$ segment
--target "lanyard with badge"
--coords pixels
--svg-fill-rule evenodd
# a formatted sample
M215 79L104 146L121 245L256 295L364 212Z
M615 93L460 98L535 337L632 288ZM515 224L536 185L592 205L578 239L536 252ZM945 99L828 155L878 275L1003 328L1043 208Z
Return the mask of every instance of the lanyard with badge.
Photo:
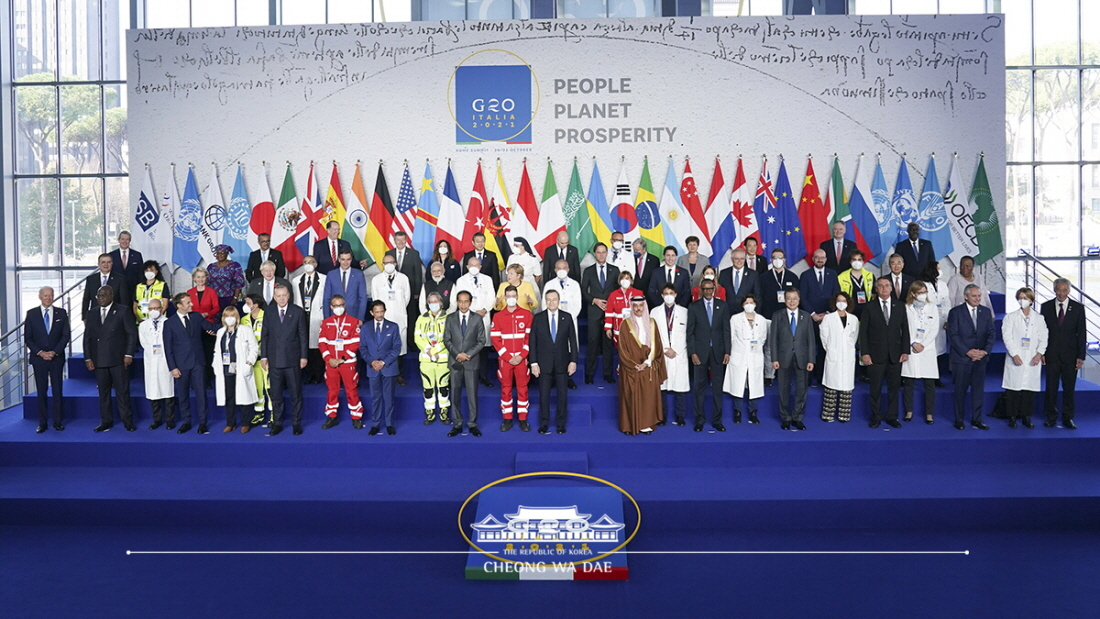
M228 374L232 375L236 375L236 362L230 360L232 356L230 352L235 347L236 331L229 332L227 331L222 341L222 365L227 367Z
M1025 330L1023 335L1021 338L1021 348L1025 350L1030 350L1030 316L1024 316L1024 322Z
M345 333L346 320L342 320L338 319L335 323L336 327L336 338L334 342L334 346L337 353L340 353L344 351L345 346L343 337Z
M781 304L785 303L785 297L784 283L782 278L777 271L773 270L773 276L776 280L777 286L779 289L777 292L777 302Z
M863 276L859 276L858 278L853 274L851 278L853 284L853 288L856 292L856 296L857 304L862 304L867 302L868 298L863 283Z

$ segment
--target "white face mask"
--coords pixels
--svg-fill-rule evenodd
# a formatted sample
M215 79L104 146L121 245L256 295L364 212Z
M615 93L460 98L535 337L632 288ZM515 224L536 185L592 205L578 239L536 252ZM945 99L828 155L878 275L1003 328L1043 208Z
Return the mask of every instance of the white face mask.
M840 301L836 303L836 309L840 311L843 311L847 309L847 303L843 301Z
M439 311L441 308L441 303L436 302L428 303L428 307L430 311L434 313Z
M623 242L621 241L613 241L612 244L613 249L617 251L621 250L623 246Z
M624 279L620 281L620 285L623 290L630 288L631 284L631 280L629 279Z
M147 271L144 273L146 280L153 280L156 276L156 272L154 271Z
M468 273L472 276L478 276L480 272L480 268L478 267L469 267L468 269Z
M559 279L564 280L568 277L568 271L564 269L560 270L557 270L556 273Z
M508 307L515 307L518 303L518 298L513 297L509 297L505 299L505 302Z
M438 250L439 255L441 256L445 256L449 254L449 250L448 248L444 246L440 246Z
M852 270L857 271L861 271L864 265L864 261L853 261L852 263L851 261L851 266Z
M743 305L743 309L745 313L749 314L753 314L755 313L756 305L751 303L750 303Z
M251 314L253 310L254 309L252 305L248 304L247 304L245 305L244 305L243 309L246 314Z
M712 273L708 273L703 276L704 281L705 280L709 280L713 281L715 278L713 274Z
M159 318L161 315L161 311L159 310L153 309L148 311L148 318L155 320Z
M341 316L345 313L345 306L339 306L337 307L333 307L332 310L334 315Z
M916 300L923 303L927 301L927 294L925 293L920 293L916 295Z
M774 269L778 270L783 268L785 261L783 258L773 258L771 263Z
M676 296L674 295L666 295L662 298L664 298L665 305L666 304L670 306L674 304L676 300Z
M225 326L230 327L234 326L237 322L237 318L233 316L224 316L224 322Z
M524 247L521 245L516 245L514 246L513 247L513 253L517 254L518 255L523 255L526 253Z
M1031 306L1031 302L1028 298L1022 298L1017 300L1021 309L1025 309Z
M385 264L384 265L384 269L385 273L390 274L394 273L396 269L396 265L393 263L387 263Z
M303 265L304 272L308 274L309 274L314 272L316 267L311 263L307 263Z

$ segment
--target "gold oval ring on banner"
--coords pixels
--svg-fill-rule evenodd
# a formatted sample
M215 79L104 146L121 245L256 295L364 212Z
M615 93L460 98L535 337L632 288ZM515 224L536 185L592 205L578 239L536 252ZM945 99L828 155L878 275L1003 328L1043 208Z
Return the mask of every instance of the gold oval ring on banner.
M479 142L492 142L505 143L524 132L533 122L541 103L541 89L536 75L533 69L526 61L516 54L506 50L493 48L479 51L469 55L456 65L449 79L447 92L448 104L448 110L455 125L466 134ZM475 56L487 52L500 52L513 56L529 69L532 77L536 91L534 104L529 121L521 129L511 136L501 140L486 140L470 133L458 122L452 99L452 90L457 69Z

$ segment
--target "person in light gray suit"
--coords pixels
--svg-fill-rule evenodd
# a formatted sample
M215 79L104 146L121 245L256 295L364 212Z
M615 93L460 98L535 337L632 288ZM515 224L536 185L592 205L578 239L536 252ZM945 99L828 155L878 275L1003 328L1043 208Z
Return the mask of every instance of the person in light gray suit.
M768 339L771 343L774 367L778 379L781 426L784 431L793 427L798 430L806 430L803 420L809 373L813 371L815 356L815 340L810 313L800 309L800 292L795 288L787 288L784 297L785 307L776 311L773 315ZM790 401L790 388L792 375L795 380L795 400L793 410Z
M482 317L471 311L472 296L470 292L463 290L456 295L457 311L447 316L444 331L444 344L450 356L451 370L450 377L453 427L448 433L449 438L462 433L463 419L461 412L461 399L463 388L467 391L469 413L467 425L471 434L476 437L481 436L481 432L477 427L477 416L478 376L480 352L489 343Z

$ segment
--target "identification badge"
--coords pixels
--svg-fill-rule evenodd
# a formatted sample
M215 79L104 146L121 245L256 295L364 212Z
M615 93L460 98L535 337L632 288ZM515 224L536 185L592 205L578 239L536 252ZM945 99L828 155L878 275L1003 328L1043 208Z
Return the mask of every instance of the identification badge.
M781 304L785 303L785 291L782 291L782 290L777 292L777 302Z
M228 353L223 353L222 356L222 361L223 365L229 365L232 363L230 359L230 354Z
M921 328L920 328L916 330L916 338L919 340L923 340L925 333L925 329Z
M312 297L310 296L305 296L304 299L304 306L308 308L311 304Z
M1030 338L1024 337L1025 338L1021 338L1021 347L1024 349L1029 349L1030 345Z
M561 301L560 303L561 309L568 312L569 305L569 301Z
M387 295L390 300L395 300L396 298L396 290L391 289L387 291Z
M163 348L162 344L154 344L152 347L152 353L155 355L159 355L163 354Z
M334 344L337 351L343 351L344 349L344 340L341 338L335 340Z
M856 296L857 302L861 304L867 302L867 296L865 291L861 290L856 292Z
M758 349L759 345L758 340L754 339L755 340L750 340L750 349L754 351Z

